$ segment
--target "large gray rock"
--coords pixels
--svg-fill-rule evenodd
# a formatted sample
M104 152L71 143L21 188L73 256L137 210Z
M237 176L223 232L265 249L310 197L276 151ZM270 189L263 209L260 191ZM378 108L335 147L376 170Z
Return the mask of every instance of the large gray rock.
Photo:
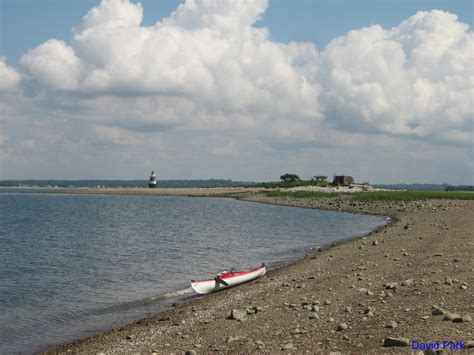
M243 320L246 318L247 314L247 310L245 309L233 309L230 314L229 319L239 320Z
M459 314L447 312L444 315L443 320L451 321L456 322L462 322L462 318Z

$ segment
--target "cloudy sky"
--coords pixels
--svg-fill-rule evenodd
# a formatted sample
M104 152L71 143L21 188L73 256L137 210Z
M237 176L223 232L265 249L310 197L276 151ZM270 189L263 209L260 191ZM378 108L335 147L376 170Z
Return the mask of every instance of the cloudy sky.
M151 169L157 170L160 179L230 178L236 180L275 180L285 172L296 173L305 178L315 175L350 174L358 180L376 183L416 182L473 184L473 144L474 46L472 1L377 1L241 0L237 1L215 0L160 1L94 0L0 0L0 179L87 179L145 179Z

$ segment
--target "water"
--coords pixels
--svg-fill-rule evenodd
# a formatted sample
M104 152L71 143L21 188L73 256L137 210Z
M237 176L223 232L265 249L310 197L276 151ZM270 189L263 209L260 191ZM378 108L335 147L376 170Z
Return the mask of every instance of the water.
M264 262L270 266L296 258L312 247L319 246L365 233L386 222L383 217L360 215L267 205L222 198L205 198L150 196L70 195L13 193L0 189L0 353L33 352L141 318L168 306L178 298L195 297L189 287L189 280L208 277L228 268L251 268Z

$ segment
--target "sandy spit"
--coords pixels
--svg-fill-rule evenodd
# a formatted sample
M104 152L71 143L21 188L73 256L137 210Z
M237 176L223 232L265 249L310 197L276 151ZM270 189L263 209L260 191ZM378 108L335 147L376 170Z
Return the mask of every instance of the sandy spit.
M386 215L392 217L393 223L387 227L360 238L348 241L317 251L286 267L272 271L257 281L207 296L160 313L152 317L78 341L51 349L46 353L176 353L269 353L309 351L326 354L333 352L361 354L402 353L413 353L412 345L439 341L442 348L443 341L462 342L465 347L472 346L474 324L470 319L474 314L474 237L474 201L438 200L410 202L353 202L349 196L333 199L298 199L285 197L271 198L253 191L239 191L239 198L244 200L301 207ZM408 342L406 346L384 347L384 340L389 337L405 338ZM233 309L248 309L249 314L240 320L227 319ZM444 320L446 314L454 316L455 321Z

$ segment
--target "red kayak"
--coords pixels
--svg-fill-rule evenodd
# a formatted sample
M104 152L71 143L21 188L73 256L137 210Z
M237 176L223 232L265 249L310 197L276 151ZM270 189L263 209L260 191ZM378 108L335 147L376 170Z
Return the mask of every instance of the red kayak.
M262 264L262 266L251 270L239 271L235 271L229 272L225 271L219 274L213 279L199 280L198 281L192 280L191 285L195 292L199 294L206 294L227 288L241 284L255 279L262 276L266 273L265 264Z

